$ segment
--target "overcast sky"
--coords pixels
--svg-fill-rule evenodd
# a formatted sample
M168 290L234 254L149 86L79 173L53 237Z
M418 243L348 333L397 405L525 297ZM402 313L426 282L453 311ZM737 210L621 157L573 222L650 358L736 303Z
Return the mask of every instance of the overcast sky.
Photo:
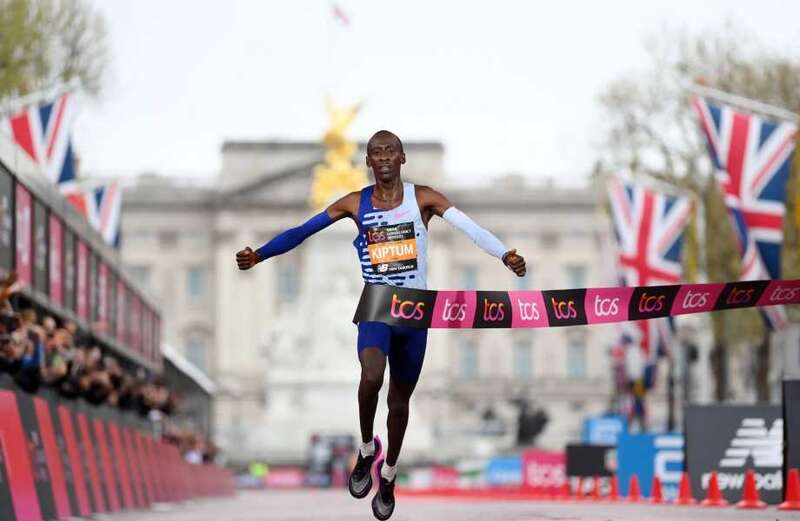
M85 175L131 175L147 170L182 177L207 177L220 171L220 145L227 139L319 139L327 123L324 101L327 92L339 103L364 102L364 108L351 129L352 138L365 139L380 127L392 130L405 140L436 140L444 143L447 173L473 182L511 172L533 177L551 176L574 184L585 177L596 157L601 116L596 96L611 79L647 68L644 38L668 28L718 32L729 18L765 50L800 56L800 1L669 1L543 2L494 0L490 2L341 0L338 4L351 20L348 26L335 22L329 0L273 1L94 0L95 6L107 17L112 62L102 99L82 104L73 135Z

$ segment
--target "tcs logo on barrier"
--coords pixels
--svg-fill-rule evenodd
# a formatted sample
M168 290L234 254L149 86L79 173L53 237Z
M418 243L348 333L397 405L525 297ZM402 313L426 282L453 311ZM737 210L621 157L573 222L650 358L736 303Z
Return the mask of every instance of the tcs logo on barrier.
M629 306L629 320L635 320L668 316L680 287L676 285L674 286L666 286L638 287L634 289Z
M537 303L533 302L526 302L522 300L518 300L517 302L519 313L520 318L525 321L538 320L541 318Z
M488 322L501 321L505 319L505 304L502 302L491 302L487 299L484 299L483 306L483 319Z
M576 289L574 290L565 290L543 291L549 320L551 326L558 326L579 325L587 323L586 312L584 306L584 301L586 293L586 289Z
M395 294L392 294L390 313L392 317L401 319L418 321L423 319L425 315L424 309L425 307L425 302L417 302L410 300L403 300Z
M574 300L561 300L551 297L550 302L555 315L558 320L565 320L577 318L577 312Z
M444 299L444 306L441 315L441 319L444 321L458 321L460 322L466 320L467 316L467 309L468 305L465 303L451 303L449 299Z
M594 299L594 303L593 307L595 315L599 317L604 317L617 315L619 311L620 298L603 298L598 295Z
M800 287L787 288L779 285L779 286L769 291L768 302L777 304L794 302L800 293Z
M756 305L759 299L766 289L769 283L768 281L745 281L726 284L717 301L714 309L727 309L747 307Z
M511 303L508 292L484 291L477 291L477 300L479 307L475 317L475 327L496 328L503 328L510 327L512 322Z
M663 311L665 307L664 305L666 297L663 295L655 295L644 292L640 297L638 305L638 309L640 313L654 313Z
M683 308L688 309L695 309L701 307L707 306L709 301L710 296L710 292L694 292L690 291L687 291L682 300L682 304Z

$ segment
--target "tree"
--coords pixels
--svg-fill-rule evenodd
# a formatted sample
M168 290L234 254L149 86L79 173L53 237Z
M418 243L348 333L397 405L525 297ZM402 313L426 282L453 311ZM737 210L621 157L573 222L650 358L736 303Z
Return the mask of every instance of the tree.
M800 112L800 60L747 49L758 48L729 22L718 34L689 34L685 32L666 31L646 43L652 66L645 73L628 75L613 81L599 97L607 125L605 145L601 161L603 170L623 168L651 175L691 191L703 205L704 236L687 242L686 262L696 261L711 281L737 280L740 274L738 247L723 200L713 176L712 166L685 88L687 82L700 78L709 86ZM762 401L769 398L768 374L769 348L762 321L754 309L711 314L714 343L711 358L717 401L727 399L727 352L731 343L743 341L758 344L756 361L754 365L757 395ZM793 218L797 201L799 161L788 186L785 238L783 253L783 271L786 278L796 277L800 270L797 224Z
M35 92L46 92L68 83L75 83L78 89L91 95L99 94L108 59L106 26L103 17L83 0L0 0L0 90L0 103Z

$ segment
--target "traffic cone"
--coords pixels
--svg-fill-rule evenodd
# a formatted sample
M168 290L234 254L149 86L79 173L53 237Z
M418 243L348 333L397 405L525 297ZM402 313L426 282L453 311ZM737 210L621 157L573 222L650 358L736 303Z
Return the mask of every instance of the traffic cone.
M576 489L575 494L575 498L578 502L584 499L583 492L583 477L579 477L578 480Z
M754 469L747 469L745 478L743 496L742 500L736 504L736 508L741 509L764 509L768 506L762 501L760 499L756 485L755 474Z
M611 502L617 502L619 499L619 492L618 479L616 475L611 476L610 491L607 499Z
M728 501L724 499L719 488L717 475L716 471L712 471L708 486L707 498L701 502L701 506L710 507L721 507L728 506Z
M658 476L654 476L652 481L650 502L654 504L659 504L663 503L663 498L661 484L660 480Z
M570 485L568 480L562 485L561 489L561 493L559 494L559 498L565 501L569 501L571 498L571 490Z
M638 478L637 474L633 474L629 481L629 485L627 501L633 503L640 502L641 496Z
M787 484L785 490L785 500L779 505L778 509L783 511L800 510L800 475L797 468L789 470Z
M591 495L592 500L596 501L600 501L602 498L600 490L600 481L598 476L594 476L593 479L592 497Z
M681 478L679 488L679 493L678 497L674 502L674 504L679 505L691 505L696 504L697 501L692 497L691 492L689 477L687 472L683 472Z

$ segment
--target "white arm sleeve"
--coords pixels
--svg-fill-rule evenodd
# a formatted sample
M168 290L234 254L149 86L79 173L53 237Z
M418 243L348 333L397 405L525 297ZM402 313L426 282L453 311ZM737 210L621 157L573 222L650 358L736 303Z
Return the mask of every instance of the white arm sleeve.
M508 250L505 246L495 235L481 227L465 214L453 206L452 206L444 212L442 216L444 220L467 235L472 241L485 251L491 255L501 259Z

